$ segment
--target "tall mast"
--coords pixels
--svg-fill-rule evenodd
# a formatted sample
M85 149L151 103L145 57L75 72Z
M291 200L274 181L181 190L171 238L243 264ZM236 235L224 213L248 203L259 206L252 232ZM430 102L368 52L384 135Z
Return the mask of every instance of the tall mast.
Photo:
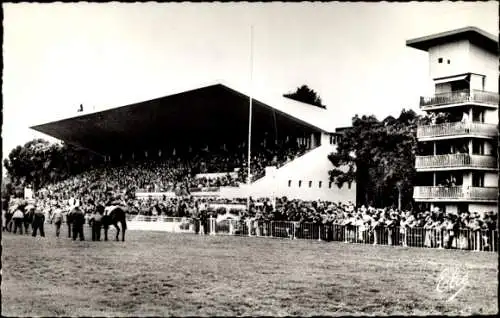
M253 79L253 24L250 27L250 79L249 102L249 113L248 136L248 163L247 182L247 186L248 192L250 190L251 178L251 144L252 122L252 107L253 101L252 97ZM249 213L250 203L250 193L247 193L247 208Z

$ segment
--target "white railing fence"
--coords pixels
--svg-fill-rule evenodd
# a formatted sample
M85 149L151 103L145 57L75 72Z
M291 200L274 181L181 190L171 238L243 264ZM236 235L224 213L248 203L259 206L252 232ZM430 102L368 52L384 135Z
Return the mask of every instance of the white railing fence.
M197 219L173 217L139 215L139 216L128 216L128 229L133 230L150 230L185 233L194 233L202 235L230 235L254 237L268 237L290 239L290 240L301 239L323 241L336 241L348 243L429 248L458 249L466 250L498 252L498 231L461 229L457 231L442 229L387 227L371 228L361 225L352 225L305 223L285 221L225 220L217 222L215 218L211 218L201 221Z

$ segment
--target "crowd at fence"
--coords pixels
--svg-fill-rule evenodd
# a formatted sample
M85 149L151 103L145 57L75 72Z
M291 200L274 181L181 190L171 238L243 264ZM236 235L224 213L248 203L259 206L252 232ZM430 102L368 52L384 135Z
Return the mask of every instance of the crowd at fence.
M281 238L294 240L299 239L323 241L333 241L350 243L412 247L481 251L498 252L498 231L461 229L457 231L444 229L397 227L387 227L369 228L364 226L337 224L324 224L283 221L260 221L249 219L238 220L232 219L218 220L212 217L205 220L196 219L154 216L130 215L128 220L132 223L156 223L160 224L156 229L161 231L161 223L176 223L176 227L164 227L165 231L176 232L187 232L205 235L227 235ZM138 226L136 229L145 229Z
M489 251L498 251L498 233L496 229L496 213L471 213L465 212L460 214L444 213L438 210L425 212L399 211L392 209L379 209L362 207L356 208L353 204L313 201L289 200L285 198L277 199L275 208L269 199L252 200L248 211L242 208L245 198L230 200L204 199L190 198L187 213L182 217L173 217L158 215L129 214L128 219L130 223L177 223L177 232L191 232L198 233L307 239L356 243L453 249ZM241 210L232 210L230 214L227 208L237 204ZM21 210L25 203L14 203L14 208ZM3 215L11 209L8 204L3 205ZM162 225L156 225L149 230L161 230ZM36 210L38 211L44 206L36 203ZM49 206L47 221L52 219ZM210 208L212 203L217 209ZM56 210L62 210L59 206Z

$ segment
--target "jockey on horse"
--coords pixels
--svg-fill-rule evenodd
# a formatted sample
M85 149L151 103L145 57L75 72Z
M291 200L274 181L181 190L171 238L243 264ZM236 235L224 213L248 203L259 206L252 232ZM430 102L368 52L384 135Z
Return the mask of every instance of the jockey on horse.
M102 220L102 222L104 229L104 241L108 241L107 234L110 224L114 226L116 230L116 241L118 241L120 232L122 233L122 241L126 240L125 239L125 232L127 228L126 221L126 214L128 210L127 205L124 200L118 197L113 198L111 197L107 202ZM119 222L121 226L121 230L118 226Z

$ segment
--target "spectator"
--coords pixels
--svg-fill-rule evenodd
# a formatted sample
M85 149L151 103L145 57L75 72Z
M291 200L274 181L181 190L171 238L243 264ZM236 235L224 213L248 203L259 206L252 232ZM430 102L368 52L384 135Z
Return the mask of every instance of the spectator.
M12 219L14 223L14 229L13 233L16 234L18 227L20 231L20 234L23 234L23 226L24 214L21 209L19 205L16 205L14 208L15 213L14 211L12 218Z
M60 205L56 204L54 212L52 215L52 222L54 223L55 227L56 237L59 237L60 233L60 230L63 219L63 214L62 209L58 206Z
M92 241L100 241L101 230L102 226L102 219L104 212L104 206L100 205L98 205L91 218L92 236Z
M33 225L32 223L33 230L32 237L36 237L38 230L40 231L40 235L41 237L45 237L44 229L45 217L44 213L43 212L40 208L40 206L36 207L32 205L30 205L28 209L28 213L34 212L33 221Z

